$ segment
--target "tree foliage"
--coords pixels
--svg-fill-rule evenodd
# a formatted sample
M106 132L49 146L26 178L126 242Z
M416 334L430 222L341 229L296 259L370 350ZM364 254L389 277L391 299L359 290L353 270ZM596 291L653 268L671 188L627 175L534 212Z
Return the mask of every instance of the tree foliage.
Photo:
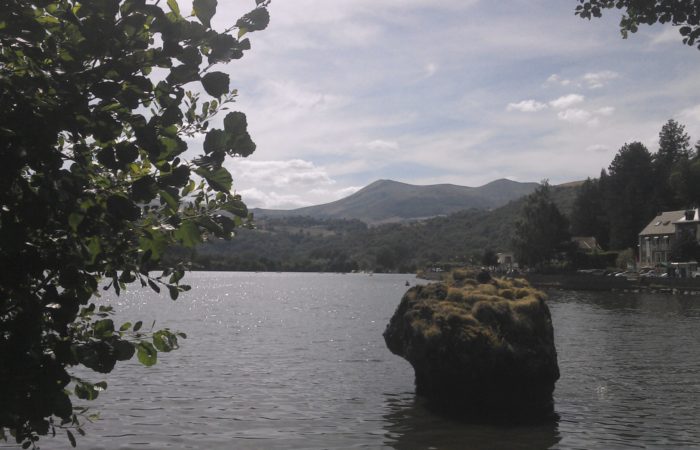
M571 215L571 231L574 236L591 236L595 237L598 243L603 246L607 246L609 239L609 226L601 195L601 185L605 185L605 180L607 173L603 171L600 179L594 179L588 178L579 188L573 207Z
M652 25L656 23L668 23L679 27L679 32L685 45L696 46L700 49L700 13L700 4L695 0L578 0L580 4L576 8L576 14L583 18L601 17L605 9L618 9L624 11L620 23L620 30L623 38L627 38L629 34L637 32L640 25Z
M660 212L697 206L700 198L700 157L690 145L690 139L683 125L670 119L662 128L659 134L659 149L653 155L642 143L625 144L618 152L606 171L602 171L600 178L596 180L587 180L579 189L572 213L572 229L575 234L594 235L603 246L619 250L636 247L638 234L649 221Z
M521 211L520 217L515 224L515 230L512 244L516 260L530 267L540 267L554 258L559 252L568 251L570 246L569 222L551 199L549 183L544 182L533 194L529 195Z
M690 137L685 131L685 126L670 118L663 126L659 134L659 149L654 157L655 161L671 166L682 160L690 158L692 155L690 141Z
M490 267L498 265L498 254L492 249L489 248L485 249L480 261L483 266Z
M683 192L674 190L672 183L672 174L680 170L692 157L689 135L685 131L685 126L671 119L662 127L659 136L659 149L653 156L653 168L655 172L654 177L657 183L654 202L657 209L678 209L684 204Z
M700 205L700 158L697 154L690 159L680 161L674 168L669 178L669 184L671 189L677 197L681 207L695 207Z
M656 213L652 200L655 192L655 182L652 164L652 155L644 145L638 142L623 145L608 168L608 176L605 182L603 199L605 208L608 213L608 221L610 225L610 247L616 249L623 249L635 246L637 241L637 235L648 222Z
M670 249L670 260L678 262L689 261L700 261L700 245L694 233L691 233L686 231L679 233L672 243Z
M83 434L77 400L92 400L107 384L80 379L70 374L69 367L81 365L100 373L110 372L117 363L135 355L146 366L156 363L157 354L177 348L179 335L169 330L143 330L140 323L115 325L110 305L95 306L100 286L119 292L135 281L156 291L166 290L173 299L190 288L180 283L186 269L181 263L163 267L163 253L170 245L194 246L210 236L230 238L247 216L247 208L232 190L232 175L222 166L226 156L248 156L255 150L243 112L228 112L221 128L214 128L212 119L236 99L227 74L211 70L218 64L241 58L250 45L244 34L265 28L268 23L267 1L256 0L255 8L223 33L212 30L210 21L217 9L217 0L195 0L193 14L185 16L176 0L167 0L167 9L147 0L44 0L26 1L0 0L0 146L3 158L0 173L0 433L10 432L26 449L42 436L64 428L72 444L76 443L71 429ZM189 147L184 139L204 136L203 153L188 161L183 154ZM208 99L202 102L199 90L205 91Z

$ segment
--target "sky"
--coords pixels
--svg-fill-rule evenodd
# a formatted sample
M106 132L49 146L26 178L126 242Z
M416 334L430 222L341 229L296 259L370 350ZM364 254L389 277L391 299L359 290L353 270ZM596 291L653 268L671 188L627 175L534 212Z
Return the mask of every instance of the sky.
M249 34L253 48L242 59L214 69L229 73L239 95L233 109L245 112L257 150L250 158L227 161L235 187L249 207L289 209L338 200L381 178L421 185L445 183L476 187L501 178L524 182L547 180L557 184L598 176L625 143L640 141L656 152L660 128L671 117L685 125L693 143L700 139L700 50L683 45L677 29L669 25L646 26L625 40L620 37L618 11L609 11L603 19L583 20L573 14L577 0L273 0L270 6L271 22L267 30ZM253 0L220 0L214 26L222 30L255 5ZM202 147L196 140L189 147Z

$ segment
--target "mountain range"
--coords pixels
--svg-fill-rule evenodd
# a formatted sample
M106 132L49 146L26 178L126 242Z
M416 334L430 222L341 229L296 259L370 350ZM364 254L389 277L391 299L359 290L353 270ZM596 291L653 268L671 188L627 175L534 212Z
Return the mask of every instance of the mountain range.
M371 225L413 221L448 215L460 211L470 209L489 210L501 207L511 201L529 194L534 191L538 183L523 183L505 179L499 179L479 187L471 187L448 184L442 184L421 186L408 184L390 180L378 180L347 197L333 202L290 210L252 209L255 218L308 217L319 219L356 219Z
M527 198L522 196L492 210L472 208L420 221L416 220L372 225L356 219L316 218L309 215L256 218L254 229L240 228L236 238L229 241L213 241L198 247L193 262L196 267L209 270L280 271L323 271L344 272L359 270L412 272L429 264L474 261L479 261L486 249L498 252L511 251L511 242L517 222ZM577 192L577 183L569 183L551 188L551 198L563 214L570 215ZM510 182L494 184L507 186Z

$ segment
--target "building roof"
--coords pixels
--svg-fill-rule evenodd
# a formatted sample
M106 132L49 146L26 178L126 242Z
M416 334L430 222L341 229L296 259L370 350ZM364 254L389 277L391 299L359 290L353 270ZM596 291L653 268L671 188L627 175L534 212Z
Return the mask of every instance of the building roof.
M683 216L674 223L678 224L691 223L696 223L700 221L699 215L700 211L696 208L692 209L685 210ZM690 216L686 216L687 213Z
M598 244L596 238L592 236L577 236L570 239L576 243L579 248L583 250L601 250L601 248Z
M685 210L678 210L676 211L671 211L663 212L656 216L652 220L639 234L640 236L649 235L654 235L675 234L675 228L674 223L679 221L685 217Z

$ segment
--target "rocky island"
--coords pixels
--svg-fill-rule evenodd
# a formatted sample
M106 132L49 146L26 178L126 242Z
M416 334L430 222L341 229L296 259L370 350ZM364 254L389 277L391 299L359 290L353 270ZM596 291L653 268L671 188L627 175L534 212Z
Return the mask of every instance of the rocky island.
M448 281L413 287L406 292L384 333L386 344L391 351L409 361L415 370L416 394L429 400L429 404L454 415L481 420L503 422L543 420L554 415L553 392L559 373L550 312L545 302L545 294L531 287L523 280L491 279L488 275L459 271L454 271Z

